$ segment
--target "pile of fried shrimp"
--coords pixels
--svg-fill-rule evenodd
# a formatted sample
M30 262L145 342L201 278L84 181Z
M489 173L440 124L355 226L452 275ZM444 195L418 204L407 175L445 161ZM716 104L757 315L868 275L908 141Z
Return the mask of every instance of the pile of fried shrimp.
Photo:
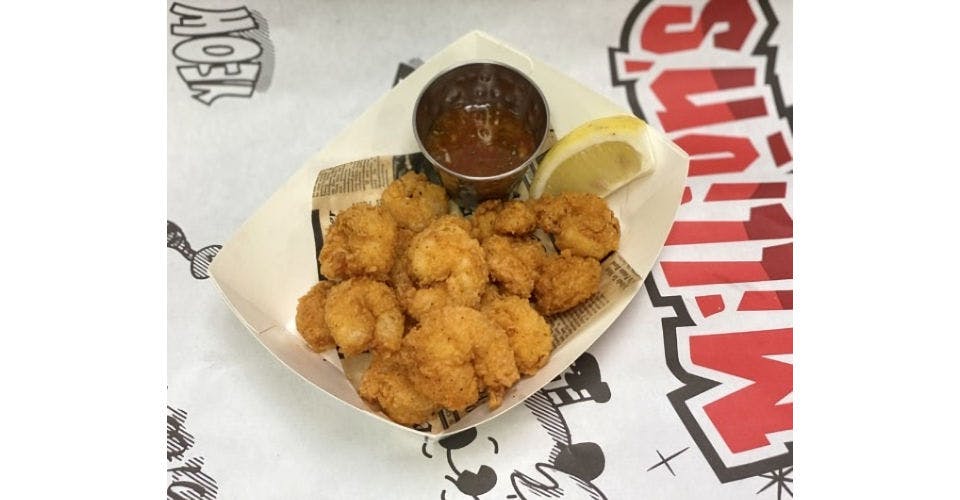
M464 411L486 392L490 409L500 407L504 393L522 377L532 375L546 363L553 348L553 338L546 317L566 311L589 299L599 288L601 269L599 260L619 247L620 223L602 198L584 193L567 193L526 201L491 200L481 203L469 218L449 214L447 192L421 174L408 172L385 188L378 205L359 203L339 213L327 234L318 260L323 279L298 300L296 323L298 331L313 351L323 351L336 347L345 357L369 352L373 356L358 389L363 399L398 423L410 425L426 422L438 410ZM538 228L551 235L559 254L549 254L533 233Z

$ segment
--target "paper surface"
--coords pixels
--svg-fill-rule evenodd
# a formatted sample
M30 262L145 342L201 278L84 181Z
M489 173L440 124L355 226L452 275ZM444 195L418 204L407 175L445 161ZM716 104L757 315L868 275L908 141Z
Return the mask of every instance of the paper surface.
M632 299L660 251L680 202L689 162L688 155L651 128L655 171L615 192L607 200L621 224L620 266L632 268L620 293L603 294L604 303L585 304L595 309L591 319L579 323L560 320L558 332L568 335L537 375L525 378L505 394L503 404L493 412L482 406L452 420L457 421L423 431L397 425L381 414L370 410L349 384L336 357L310 352L295 330L296 302L317 280L314 237L310 216L316 177L321 170L363 159L366 163L354 165L353 172L370 170L369 183L353 186L374 201L392 177L368 157L417 152L411 124L413 105L422 86L439 71L460 62L473 59L487 59L507 63L525 72L542 90L551 109L550 123L559 137L589 119L629 113L578 83L485 34L475 31L452 43L379 100L326 147L315 155L240 228L221 251L211 267L211 274L222 293L250 330L281 362L324 391L359 410L398 427L436 437L473 427L505 412L539 390L574 362L609 326ZM325 174L331 184L343 186L351 176ZM608 269L618 261L613 258L602 276L604 289L614 282ZM354 197L346 197L347 207Z
M792 242L793 170L805 164L792 161L792 3L788 0L619 0L554 4L547 2L424 0L416 2L178 0L167 4L168 202L167 282L168 500L375 498L445 499L564 498L572 499L625 498L786 500L793 495L791 393L792 259L782 248ZM666 243L640 291L599 339L554 381L496 419L444 439L427 439L361 414L280 363L225 304L207 269L219 249L314 153L326 147L397 82L450 43L477 28L494 35L645 120L690 153L692 160L682 203ZM196 96L209 83L187 80L202 69L175 47L203 35L197 26L191 35L173 33L171 27L202 22L176 14L174 8L225 12L249 29L220 35L251 39L263 46L260 57L240 63L258 66L258 79L240 82L252 85L250 96L226 95L207 105ZM254 307L245 321L272 336L297 340ZM202 72L221 75L227 66L213 64ZM733 401L735 412L714 412Z

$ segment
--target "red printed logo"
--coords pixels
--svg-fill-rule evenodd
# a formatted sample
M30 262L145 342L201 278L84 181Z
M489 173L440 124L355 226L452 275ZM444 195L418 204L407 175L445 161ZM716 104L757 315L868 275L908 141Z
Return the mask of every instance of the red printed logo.
M659 261L644 284L655 307L673 307L677 316L662 321L668 367L685 386L667 395L680 418L722 482L733 481L792 465L793 393L793 308L792 129L792 106L786 106L776 71L777 49L769 42L779 22L766 0L706 0L663 3L642 0L630 13L621 32L620 45L609 50L612 83L625 89L633 112L664 132L691 156L689 175L681 206Z

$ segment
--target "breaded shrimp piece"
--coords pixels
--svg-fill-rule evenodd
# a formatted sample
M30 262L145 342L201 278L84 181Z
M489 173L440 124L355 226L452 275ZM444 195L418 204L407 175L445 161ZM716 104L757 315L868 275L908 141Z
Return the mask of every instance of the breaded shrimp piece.
M409 275L405 256L399 256L387 283L392 287L403 310L414 320L419 321L423 314L433 309L444 307L450 302L449 297L443 286L417 288Z
M312 350L321 352L335 347L335 342L331 334L324 317L324 307L329 291L335 283L325 280L316 284L303 296L298 301L296 315L296 328Z
M501 208L495 219L493 228L495 233L504 235L519 236L530 234L536 228L537 218L533 209L525 202L517 200L509 201L503 203Z
M597 259L574 256L569 250L565 250L559 255L553 255L546 258L541 269L541 274L536 282L533 295L538 309L543 315L547 316L568 310L585 301L599 290L601 268Z
M329 292L326 302L324 316L332 336L342 352L346 355L358 354L369 349L395 351L400 348L404 330L404 316L393 290L383 283L364 278L352 278L334 286Z
M487 406L492 410L501 406L504 393L517 382L520 376L515 359L514 351L506 334L499 326L472 309L467 310L478 313L477 318L482 318L490 325L478 329L474 339L474 367L480 383L481 390L486 390L488 397Z
M472 236L481 241L494 234L495 234L495 225L497 216L503 204L501 200L493 199L495 200L487 200L479 204L475 209L470 218L472 225Z
M409 376L415 388L440 406L455 411L461 411L479 399L479 385L473 365L473 342L466 328L457 328L435 310L425 315L423 320L404 337L401 353L406 357L407 364L410 368ZM453 308L445 308L441 311L448 311Z
M519 379L519 374L507 334L477 310L460 306L450 306L427 313L421 322L404 338L402 352L410 368L409 375L416 389L441 406L454 411L461 411L478 400L480 391L485 388L489 395L488 404L492 410L501 404L503 393Z
M381 196L381 204L394 219L399 227L412 230L417 232L422 230L437 217L448 212L448 199L445 189L441 186L430 182L424 174L410 171L389 184Z
M482 242L492 235L497 234L513 236L521 236L529 234L537 227L537 217L532 207L526 202L518 200L507 201L495 200L487 200L477 206L471 218L473 229L472 235Z
M604 199L592 194L567 192L554 196L545 196L532 204L537 215L539 227L553 235L557 248L561 250L570 250L573 255L601 259L619 247L620 229L619 222L607 205Z
M509 293L525 298L529 297L532 291L542 263L546 255L543 245L538 240L531 238L515 238L498 235L492 235L485 240L482 245L484 255L490 271L490 277Z
M553 348L553 339L549 325L543 317L535 310L527 300L514 296L507 296L484 303L481 312L488 318L507 332L519 372L523 375L533 375L546 363Z
M397 422L406 425L418 424L428 420L439 408L435 403L414 388L413 384L407 374L407 369L401 361L399 354L388 352L377 352L373 355L372 362L363 376L359 391L360 396L370 404L379 406L388 417Z
M413 238L405 255L408 275L418 289L433 288L442 288L451 304L478 307L482 290L488 282L488 269L480 244L463 228L469 223L460 217L450 216L441 216Z
M353 277L365 276L378 280L386 280L395 261L395 249L397 242L397 223L380 207L375 207L365 203L358 203L338 214L325 239L319 258L322 274L327 278L338 281Z

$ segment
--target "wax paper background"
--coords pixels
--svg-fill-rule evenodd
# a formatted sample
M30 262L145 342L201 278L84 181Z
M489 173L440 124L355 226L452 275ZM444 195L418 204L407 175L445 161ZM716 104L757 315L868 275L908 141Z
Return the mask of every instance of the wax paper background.
M168 463L168 498L540 498L557 482L565 498L785 498L792 495L792 112L789 2L546 2L462 4L431 2L379 5L373 2L248 2L168 3L167 26L180 23L187 6L220 10L244 7L258 27L237 32L170 34L168 48ZM472 29L485 30L640 114L692 154L689 195L651 279L612 327L565 376L526 404L456 440L427 443L355 414L292 374L245 332L207 279L207 263L222 242L296 169L374 101L410 67ZM222 65L230 40L191 40L198 36L241 36L261 48L255 58ZM191 94L209 95L211 85L233 85L224 96L205 104ZM239 58L251 45L237 43L234 52ZM210 68L188 58L210 58Z

